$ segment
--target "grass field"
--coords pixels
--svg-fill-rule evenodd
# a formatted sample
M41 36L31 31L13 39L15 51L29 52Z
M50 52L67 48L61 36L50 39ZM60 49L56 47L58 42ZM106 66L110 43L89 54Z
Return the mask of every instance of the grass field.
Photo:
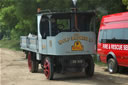
M97 60L97 56L95 56L93 57L95 64L103 66L107 66L107 64L105 64Z
M8 48L14 50L20 50L20 41L18 40L0 40L0 48Z

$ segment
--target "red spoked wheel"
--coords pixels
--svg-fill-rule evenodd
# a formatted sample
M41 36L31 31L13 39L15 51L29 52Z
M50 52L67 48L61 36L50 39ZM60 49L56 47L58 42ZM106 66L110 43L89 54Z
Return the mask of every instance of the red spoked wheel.
M29 71L33 73L38 72L38 61L36 59L36 55L35 57L34 53L30 52L28 52L28 63Z
M32 64L31 57L31 53L29 51L28 56L28 64L29 70L31 73L32 68Z
M46 57L44 61L44 70L43 68L44 72L44 73L47 79L52 80L53 78L54 72L53 67L53 63L51 58L50 57Z

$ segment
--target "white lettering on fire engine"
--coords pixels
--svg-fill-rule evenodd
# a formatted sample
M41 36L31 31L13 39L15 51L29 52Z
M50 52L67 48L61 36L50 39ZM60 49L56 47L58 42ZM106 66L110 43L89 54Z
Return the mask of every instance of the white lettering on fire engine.
M118 50L122 50L127 51L128 49L128 45L124 45L112 44L103 44L103 48L106 49Z
M124 45L124 50L128 50L128 45Z
M111 45L111 49L116 50L123 50L122 47L122 45Z

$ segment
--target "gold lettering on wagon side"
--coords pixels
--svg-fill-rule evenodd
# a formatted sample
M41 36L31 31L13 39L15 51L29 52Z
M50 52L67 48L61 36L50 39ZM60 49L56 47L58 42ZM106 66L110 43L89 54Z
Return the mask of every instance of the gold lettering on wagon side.
M79 34L74 34L74 36L68 37L58 41L59 44L62 45L64 43L75 40L80 40L89 41L88 37L84 36L80 36Z

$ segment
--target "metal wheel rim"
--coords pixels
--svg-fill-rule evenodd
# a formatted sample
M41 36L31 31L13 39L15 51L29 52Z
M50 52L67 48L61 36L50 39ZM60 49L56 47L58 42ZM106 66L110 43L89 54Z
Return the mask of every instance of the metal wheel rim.
M109 71L112 72L113 72L113 63L111 61L109 64Z

